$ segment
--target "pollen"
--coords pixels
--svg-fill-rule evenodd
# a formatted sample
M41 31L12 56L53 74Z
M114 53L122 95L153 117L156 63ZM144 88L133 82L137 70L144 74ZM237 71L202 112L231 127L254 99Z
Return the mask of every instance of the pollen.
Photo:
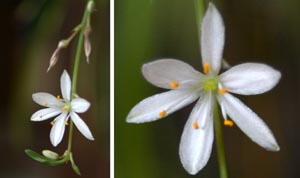
M66 121L65 124L67 126L70 124Z
M173 89L177 88L179 85L180 84L176 81L171 81L169 84L169 86Z
M42 106L43 105L45 107L49 106L48 105L48 103L47 102L43 102Z
M224 121L224 125L230 127L231 127L235 124L230 120L225 119Z
M208 74L210 70L210 66L206 61L203 66L204 70L204 74Z
M161 117L165 117L166 115L166 111L164 110L160 112L159 115Z
M193 124L192 124L194 129L198 129L199 127L198 123L197 122L193 122Z
M54 125L55 121L54 120L49 123L52 125Z
M228 89L222 88L224 89L219 89L218 92L220 94L224 94L228 93Z
M57 95L56 99L57 97L57 100L59 100L61 99L60 95Z

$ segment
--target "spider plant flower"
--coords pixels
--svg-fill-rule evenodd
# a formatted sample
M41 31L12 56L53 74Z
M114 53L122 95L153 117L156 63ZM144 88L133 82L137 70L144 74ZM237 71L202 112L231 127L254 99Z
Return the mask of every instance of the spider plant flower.
M57 116L51 123L53 125L50 134L50 140L53 146L57 146L61 141L63 137L66 125L68 125L68 119L71 118L75 125L78 129L86 138L90 140L94 140L93 136L87 125L85 123L80 117L77 113L83 113L87 111L90 106L89 102L82 98L76 97L78 98L71 99L71 81L69 76L66 70L62 74L60 81L61 86L62 98L59 95L56 97L50 94L41 92L32 95L33 100L38 104L47 108L38 111L34 113L31 117L31 121L43 121L51 118Z
M203 168L207 163L211 153L214 137L213 119L215 102L218 102L221 109L224 120L224 125L232 127L234 122L251 140L267 150L272 151L279 151L279 147L271 131L259 116L258 116L231 93L243 95L254 95L266 92L273 88L278 82L281 77L281 73L266 64L252 63L246 63L235 66L220 75L221 62L224 43L224 27L222 18L215 6L210 3L201 26L201 46L203 73L197 71L189 65L181 61L173 59L163 59L148 63L143 65L142 70L144 77L152 84L158 87L171 90L166 92L152 96L143 100L134 107L127 116L127 122L132 123L143 123L158 120L163 118L198 99L186 123L181 139L179 151L180 158L183 166L189 174L195 174Z

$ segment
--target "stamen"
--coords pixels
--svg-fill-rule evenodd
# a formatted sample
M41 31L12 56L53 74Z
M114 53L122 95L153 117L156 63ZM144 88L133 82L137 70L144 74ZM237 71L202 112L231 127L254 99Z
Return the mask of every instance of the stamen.
M198 129L199 127L199 126L197 122L193 122L193 127L194 129Z
M206 62L205 62L203 67L204 69L204 74L208 74L210 70L210 65Z
M47 102L43 102L42 106L43 105L45 107L49 106L48 105L48 103Z
M159 115L161 117L165 117L166 115L166 111L164 110L160 112Z
M170 87L174 89L175 87L176 89L179 85L180 84L176 81L171 81L169 84Z
M52 125L54 125L55 121L54 120L49 123Z
M231 127L235 124L230 120L225 119L224 121L224 125L230 127Z
M224 88L223 89L219 89L218 92L220 94L224 94L228 93L228 89Z
M59 100L61 99L60 95L57 95L56 99L57 97L57 100Z
M66 121L65 124L67 126L70 124Z
M39 115L40 120L43 116L44 115Z

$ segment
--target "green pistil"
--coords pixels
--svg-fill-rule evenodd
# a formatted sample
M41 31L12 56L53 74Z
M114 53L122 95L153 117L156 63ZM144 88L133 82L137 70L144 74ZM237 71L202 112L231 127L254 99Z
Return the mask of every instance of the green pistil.
M62 110L66 111L70 111L71 109L71 107L70 103L65 103L62 108Z
M218 84L217 80L213 78L208 78L210 79L206 79L204 83L204 90L207 92L211 91L216 92L218 88Z

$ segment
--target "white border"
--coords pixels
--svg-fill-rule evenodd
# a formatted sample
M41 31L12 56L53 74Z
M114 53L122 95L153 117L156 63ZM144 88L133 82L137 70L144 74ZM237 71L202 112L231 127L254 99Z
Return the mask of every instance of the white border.
M110 178L114 178L114 0L110 0Z

